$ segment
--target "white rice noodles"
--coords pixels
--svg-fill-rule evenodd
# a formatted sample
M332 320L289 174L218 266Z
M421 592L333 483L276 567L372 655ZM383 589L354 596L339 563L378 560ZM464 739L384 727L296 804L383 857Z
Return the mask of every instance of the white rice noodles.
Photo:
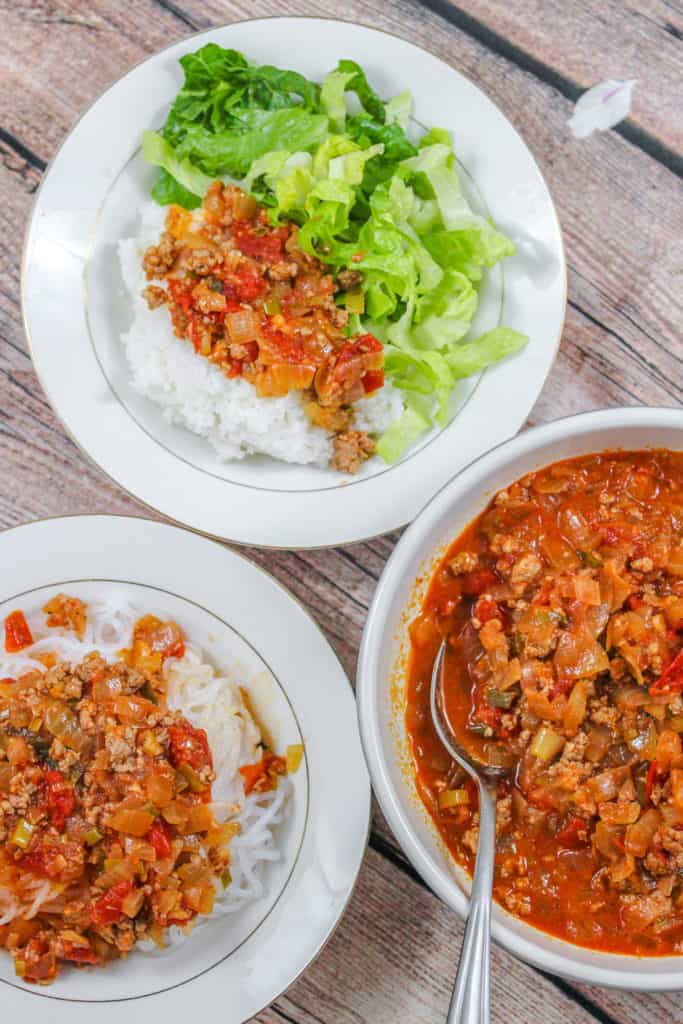
M274 831L286 815L291 783L285 776L274 791L244 795L239 767L260 760L260 733L246 706L238 682L217 672L212 665L204 661L200 650L188 643L183 659L168 659L165 666L169 707L183 713L194 726L206 729L217 776L212 788L215 801L212 807L216 821L236 821L241 829L231 842L231 883L225 888L217 881L213 915L232 913L264 895L264 865L281 858ZM0 678L15 678L31 670L45 672L45 667L35 656L52 651L62 660L75 664L96 649L106 660L116 660L121 649L129 646L135 622L149 610L141 610L120 595L112 594L108 601L96 600L88 602L86 631L82 641L74 633L60 628L47 628L43 611L24 611L35 641L31 647L10 655L0 649ZM19 916L30 919L48 902L59 895L59 890L46 881L26 877L26 887L22 879L21 902L4 887L0 887L0 926ZM168 940L172 945L186 937L184 931L175 927L168 930ZM144 942L143 949L157 948L150 942Z
M131 327L122 338L135 390L160 406L167 421L184 427L208 440L222 461L242 458L251 453L260 453L292 463L327 466L333 451L331 433L310 424L299 393L292 392L282 397L259 397L252 384L241 378L228 379L220 368L195 353L189 343L175 337L167 308L149 310L141 294L147 283L141 264L145 248L157 242L163 229L166 210L151 201L142 206L140 234L137 238L124 239L119 244L119 259L124 282L131 299L133 314ZM357 429L379 435L403 413L403 404L399 391L387 382L384 387L369 397L359 399L354 405ZM366 462L359 472L368 471Z

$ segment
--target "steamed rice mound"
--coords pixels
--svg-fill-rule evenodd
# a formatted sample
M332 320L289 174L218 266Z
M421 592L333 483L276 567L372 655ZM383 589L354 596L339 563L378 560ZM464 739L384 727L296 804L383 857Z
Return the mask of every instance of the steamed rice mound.
M129 329L122 337L134 388L162 408L164 417L171 423L184 427L208 440L222 461L244 458L248 454L260 453L288 462L326 467L333 454L332 434L309 423L299 394L292 392L283 397L260 398L251 384L242 378L227 378L221 369L196 354L187 342L176 337L168 317L148 308L142 294L147 283L142 266L143 252L157 241L164 225L165 211L150 201L143 206L139 237L122 240L119 244L119 256L123 280L132 300L133 320ZM402 413L403 405L399 393L388 382L381 390L355 403L355 428L378 436Z

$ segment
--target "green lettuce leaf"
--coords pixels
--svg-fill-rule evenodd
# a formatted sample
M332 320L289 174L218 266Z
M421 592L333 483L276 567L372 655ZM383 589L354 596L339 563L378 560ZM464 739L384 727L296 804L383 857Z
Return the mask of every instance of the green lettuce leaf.
M298 223L300 248L317 257L333 274L348 267L361 272L365 313L348 318L347 335L370 330L384 343L386 378L404 393L405 412L380 440L377 450L390 462L433 423L447 423L451 398L456 382L517 351L527 339L507 327L499 327L473 340L467 340L479 304L479 287L486 270L514 253L514 245L485 217L473 210L461 185L449 132L434 126L415 143L406 135L411 111L411 94L404 92L385 103L355 60L341 60L319 86L294 71L250 64L241 53L209 44L181 58L185 79L160 133L146 133L143 144L144 157L160 169L152 194L159 203L177 202L189 209L198 206L210 182L217 177L237 179L269 210L273 224L282 219Z
M267 111L259 109L241 110L234 128L209 134L200 127L190 127L176 149L180 156L188 159L208 175L242 178L247 174L254 160L271 152L284 149L290 151L314 149L327 136L328 122L324 115L312 114L300 107Z
M409 121L412 109L412 97L410 91L404 91L394 97L385 104L385 123L389 125L395 123L405 130Z
M377 442L376 452L388 463L394 463L407 448L419 438L430 427L430 419L411 405L407 405L401 417L392 423Z
M349 82L353 79L354 73L349 71L345 72L337 70L328 74L323 82L320 96L322 108L327 115L334 131L343 132L347 113L345 95Z
M446 356L449 368L455 379L467 378L509 355L518 351L528 343L527 336L506 327L498 327L482 335L474 341L460 344L452 349Z
M222 131L233 124L236 108L272 110L301 106L312 112L320 111L320 87L298 73L269 66L253 66L238 52L209 43L194 53L187 54L180 59L185 75L185 81L172 106L163 129L164 136L173 142L179 142L189 126L200 126L210 132Z
M168 203L179 202L183 199L192 204L186 208L193 208L199 205L212 180L194 165L189 159L180 157L172 145L156 132L146 131L142 137L142 150L144 158L148 163L161 167L165 173L157 182L155 187L154 198L163 205Z
M384 102L370 85L363 70L354 60L339 60L337 71L348 76L345 86L346 91L355 92L363 108L378 122L384 123L386 116Z

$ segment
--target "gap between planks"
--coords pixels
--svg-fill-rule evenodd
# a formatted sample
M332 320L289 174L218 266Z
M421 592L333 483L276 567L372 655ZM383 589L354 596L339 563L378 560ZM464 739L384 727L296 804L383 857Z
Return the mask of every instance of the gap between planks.
M580 85L537 58L449 0L419 0L425 7L479 42L485 47L552 88L574 103L585 90ZM679 177L683 179L683 156L671 149L643 128L627 119L614 126L614 131Z

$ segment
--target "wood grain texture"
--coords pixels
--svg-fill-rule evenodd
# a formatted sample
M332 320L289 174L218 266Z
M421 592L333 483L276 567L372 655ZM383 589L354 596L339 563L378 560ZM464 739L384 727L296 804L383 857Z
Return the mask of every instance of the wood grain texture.
M427 8L412 0L348 0L342 16L396 33L432 50L482 87L524 135L549 182L563 224L569 269L569 304L560 354L528 422L537 423L585 409L618 404L680 404L682 395L680 272L683 265L683 208L680 183L670 158L683 152L675 88L680 75L681 10L666 0L547 0L499 4L489 0L430 0ZM340 7L328 0L149 0L74 2L55 0L4 1L0 63L0 326L0 525L7 526L35 517L77 512L149 513L102 475L65 435L33 375L22 328L19 301L19 255L25 223L42 170L81 111L112 81L138 60L196 29L241 18L283 13L336 16ZM294 987L258 1019L264 1024L340 1022L431 1021L442 1019L462 933L461 923L432 896L406 862L379 810L375 808L370 852L349 910L323 955ZM290 588L310 610L353 677L364 618L378 578L399 534L340 549L312 552L244 552ZM683 1021L683 997L628 994L583 988L546 978L497 949L494 962L494 1020L538 1024L551 1020L644 1024ZM577 91L609 75L640 78L630 132L610 132L577 144L565 128ZM643 149L643 132L658 145Z
M610 78L638 80L629 123L618 129L640 144L658 150L663 159L679 162L683 152L683 123L678 115L681 77L681 40L683 36L683 10L667 0L587 0L567 6L562 0L529 0L516 4L503 4L493 0L427 0L428 4L487 42L489 46L506 54L548 80L572 100L596 82Z

